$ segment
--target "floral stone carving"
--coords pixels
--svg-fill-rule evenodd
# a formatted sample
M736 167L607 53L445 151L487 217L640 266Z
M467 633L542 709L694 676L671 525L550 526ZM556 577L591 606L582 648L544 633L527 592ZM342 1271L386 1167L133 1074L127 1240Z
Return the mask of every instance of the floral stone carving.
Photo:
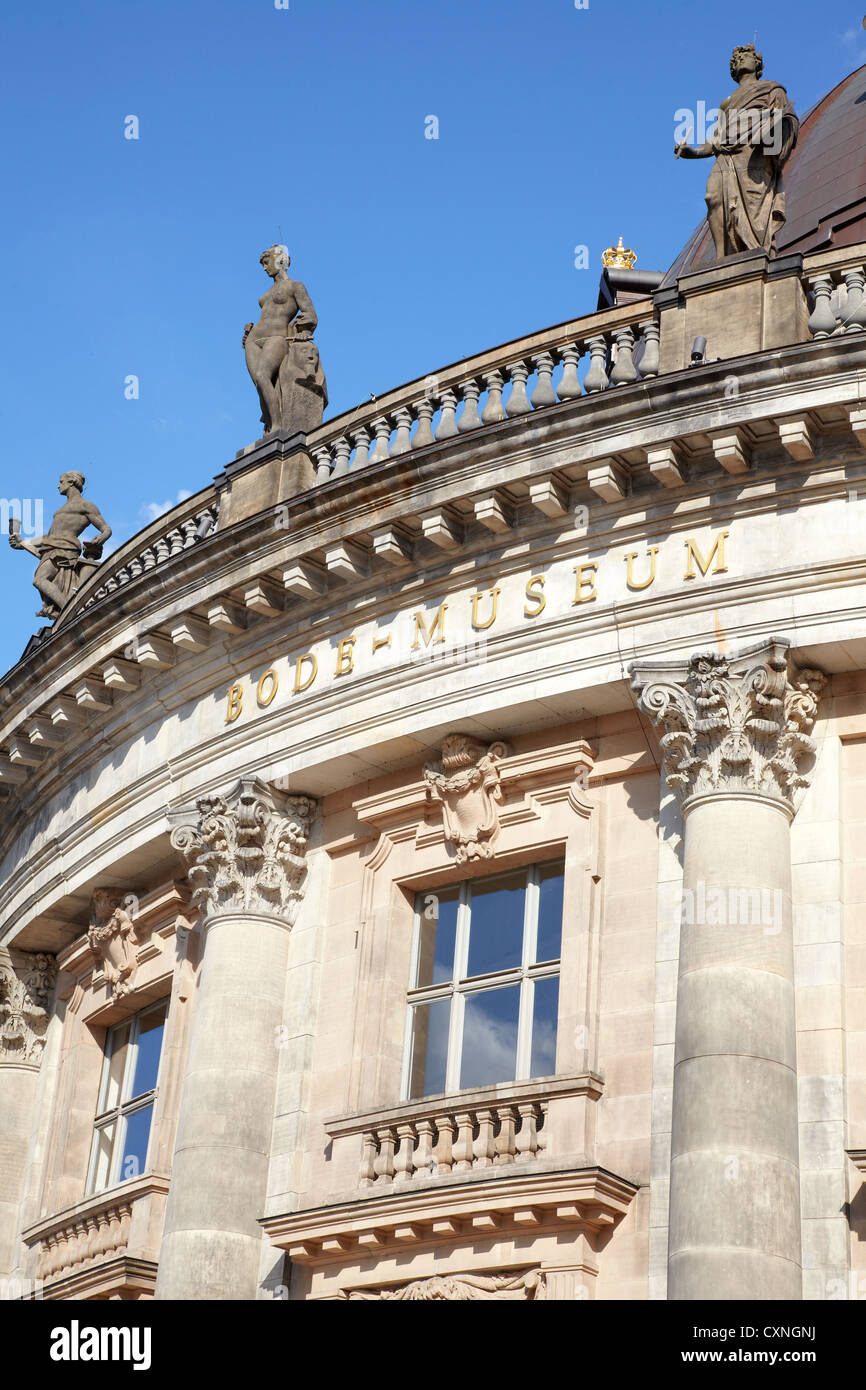
M132 894L125 894L120 890L108 888L96 888L92 900L92 921L87 933L87 938L91 948L101 961L105 978L117 998L129 993L137 966L136 949L137 941L133 919L137 906L137 898Z
M487 745L465 734L454 733L446 736L443 743L441 761L425 765L424 772L429 794L442 802L445 837L453 843L458 863L492 857L499 828L498 805L503 797L497 765L508 752L504 742L495 742Z
M734 655L711 652L695 654L684 664L636 664L632 669L632 682L642 710L664 729L660 742L667 781L685 799L720 790L766 795L793 809L795 792L808 785L817 747L809 735L817 715L818 699L827 679L820 671L804 668L789 672L788 641L773 639Z
M310 827L317 803L309 797L285 795L256 778L244 778L227 797L203 798L197 802L198 822L177 825L171 834L171 844L187 858L194 899L205 917L231 912L258 912L279 917L292 925L296 916L306 872L305 851Z
M450 1276L435 1276L414 1281L395 1288L370 1291L360 1290L349 1291L348 1300L460 1301L491 1300L544 1300L546 1293L544 1274L538 1269L515 1274L478 1275L469 1273Z
M24 1064L38 1068L41 1062L47 1031L51 1016L50 1007L56 976L56 963L54 957L45 953L30 953L11 948L0 953L0 1064Z

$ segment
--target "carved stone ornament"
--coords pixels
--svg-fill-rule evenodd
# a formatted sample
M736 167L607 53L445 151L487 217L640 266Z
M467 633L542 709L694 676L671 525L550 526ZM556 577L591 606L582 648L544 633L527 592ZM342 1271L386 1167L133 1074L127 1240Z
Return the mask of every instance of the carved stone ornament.
M135 950L137 943L133 918L138 906L138 900L134 893L123 893L119 888L97 888L94 892L91 907L92 920L86 932L90 948L102 961L102 972L116 998L121 999L131 990L137 965Z
M445 837L453 843L458 863L492 857L499 828L498 803L503 799L497 765L508 752L504 742L485 744L468 735L452 732L443 741L441 762L427 764L423 770L429 793L442 802Z
M187 858L194 899L205 917L236 912L265 913L293 924L303 895L302 886L306 871L305 852L310 827L317 805L310 797L285 795L256 778L244 778L227 797L203 798L197 802L199 817L195 824L178 824L171 834L171 845Z
M478 1275L469 1273L450 1276L435 1276L410 1282L396 1288L373 1290L352 1290L347 1295L349 1300L461 1301L484 1300L540 1301L546 1298L545 1276L539 1269L516 1274Z
M789 671L787 640L773 639L733 655L711 652L692 655L688 662L666 665L650 663L632 666L632 681L641 709L665 730L660 740L668 785L677 790L683 800L721 790L765 795L793 809L795 793L808 785L817 747L809 736L816 717L819 696L827 678L820 671L805 668Z
M49 954L24 952L12 948L0 952L0 1064L24 1064L38 1068L41 1062L47 1031L51 1016L50 1007L56 976L56 959Z

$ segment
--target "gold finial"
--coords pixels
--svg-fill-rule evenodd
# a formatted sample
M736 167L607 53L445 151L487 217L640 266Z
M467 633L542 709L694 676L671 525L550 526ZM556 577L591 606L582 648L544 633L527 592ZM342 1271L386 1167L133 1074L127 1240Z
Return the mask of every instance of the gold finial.
M634 268L636 261L636 253L629 248L624 248L622 236L620 236L616 247L610 247L602 254L602 263L605 268Z

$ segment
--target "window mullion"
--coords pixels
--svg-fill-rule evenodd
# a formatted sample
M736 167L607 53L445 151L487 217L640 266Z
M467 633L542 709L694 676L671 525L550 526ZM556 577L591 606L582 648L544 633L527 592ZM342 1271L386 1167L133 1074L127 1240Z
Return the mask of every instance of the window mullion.
M446 1068L446 1090L450 1092L459 1089L462 1057L465 1003L462 993L457 987L458 981L465 978L468 967L468 958L470 923L470 885L465 880L461 887L455 941L454 976L452 983L452 998L449 1023L449 1041Z

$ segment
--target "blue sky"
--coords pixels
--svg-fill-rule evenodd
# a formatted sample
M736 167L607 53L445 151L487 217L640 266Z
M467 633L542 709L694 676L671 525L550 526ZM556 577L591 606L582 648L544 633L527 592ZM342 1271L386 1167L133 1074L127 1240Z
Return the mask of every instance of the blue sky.
M6 0L3 8L2 163L0 399L0 498L43 497L48 523L62 469L81 468L119 543L144 525L159 507L205 485L260 429L255 394L244 365L240 334L268 283L257 261L264 247L283 239L315 302L332 414L459 357L595 308L601 251L621 234L644 268L665 269L701 217L708 165L673 161L674 112L727 95L729 50L757 35L767 75L783 81L800 114L866 57L865 2L767 0L708 6L680 1L593 0L579 11L572 0L292 0L279 11L272 0L157 0L142 4ZM0 536L0 584L7 601L0 636L0 671L12 666L38 623L31 557L13 552ZM574 269L576 245L589 246L591 270ZM140 381L139 400L124 399L124 380L133 373ZM124 139L126 116L139 117L140 139ZM428 115L439 118L439 140L424 139Z

